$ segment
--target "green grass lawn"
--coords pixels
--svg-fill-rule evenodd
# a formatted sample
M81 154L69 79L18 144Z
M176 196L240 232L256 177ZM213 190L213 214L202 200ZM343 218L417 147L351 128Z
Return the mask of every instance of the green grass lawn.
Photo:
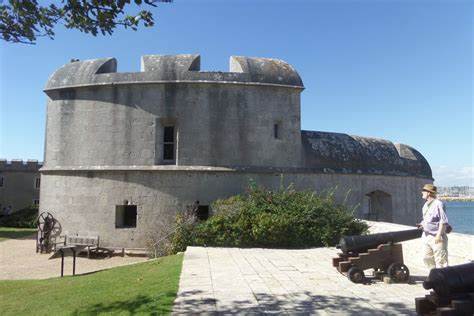
M4 227L0 227L0 241L2 241L8 239L12 239L26 237L32 235L36 233L36 229L32 228L24 228Z
M94 315L98 314L129 315L143 314L150 315L160 315L170 313L178 288L183 256L183 254L160 258L152 261L116 268L91 274L72 277L56 278L44 280L26 280L4 281L0 282L0 310L2 315Z

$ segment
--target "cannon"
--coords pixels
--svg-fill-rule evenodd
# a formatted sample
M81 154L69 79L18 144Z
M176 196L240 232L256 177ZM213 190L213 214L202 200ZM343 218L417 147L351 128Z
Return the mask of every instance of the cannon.
M457 315L461 316L465 315L474 316L474 262L469 263L443 268L432 269L429 274L427 280L423 282L423 287L427 290L432 290L429 294L424 297L416 298L415 301L416 310L419 315L441 315L446 316Z
M402 246L399 242L415 239L421 237L422 229L412 229L408 230L391 232L359 236L343 236L336 247L342 251L337 258L333 258L333 265L340 272L348 277L353 283L362 283L365 279L364 269L374 269L374 276L387 282L391 281L396 282L406 282L409 278L409 270L403 261L403 253Z

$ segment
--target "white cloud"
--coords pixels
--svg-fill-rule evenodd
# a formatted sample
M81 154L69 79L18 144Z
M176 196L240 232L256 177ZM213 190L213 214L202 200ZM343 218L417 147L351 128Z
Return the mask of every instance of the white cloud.
M474 166L453 167L449 166L433 166L432 169L433 173L433 177L435 180L435 184L439 186L474 186Z

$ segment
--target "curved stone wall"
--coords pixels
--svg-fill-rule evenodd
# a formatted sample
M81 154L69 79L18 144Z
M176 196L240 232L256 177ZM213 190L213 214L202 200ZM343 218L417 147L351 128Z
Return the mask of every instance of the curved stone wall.
M355 215L364 218L366 205L362 204L367 194L376 190L382 190L391 196L392 221L412 225L418 220L423 202L420 193L420 187L431 180L412 177L320 174L310 173L251 173L227 170L167 167L170 170L143 170L115 171L109 170L97 171L45 171L42 176L41 199L41 209L51 211L63 226L63 232L85 234L99 234L103 246L134 247L145 247L147 236L158 230L170 230L175 214L198 199L201 205L207 205L215 200L243 192L251 180L276 190L281 185L294 184L296 188L323 191L333 187L337 201L344 201L355 210ZM115 206L122 204L125 199L137 207L137 228L115 228Z
M310 131L302 131L302 142L304 150L305 166L309 168L314 168L324 172L341 173L372 174L394 175L401 176L415 176L427 178L432 178L431 168L426 160L418 151L404 144L395 144L389 141L381 139L356 136L339 133L335 133Z
M433 181L429 165L420 153L411 147L384 140L335 133L300 131L300 94L304 87L300 77L292 66L281 60L264 58L230 57L230 72L201 72L199 55L142 56L141 72L117 73L117 61L113 58L71 62L56 71L50 78L44 90L48 96L45 156L42 178L40 209L50 211L62 223L65 233L98 234L104 246L144 247L148 236L157 230L169 230L176 212L197 200L206 205L217 199L241 193L251 180L271 188L278 188L282 182L293 183L298 188L320 191L335 188L338 200L345 201L353 207L358 217L409 224L414 224L421 205L420 187ZM133 228L115 228L116 207L125 201L137 206L137 226ZM165 149L172 147L173 158L165 160Z
M282 60L266 58L256 58L237 56L231 56L229 64L230 72L200 72L200 55L174 55L170 56L158 55L142 56L141 65L141 72L129 73L116 73L117 61L113 58L98 59L72 62L63 66L51 75L45 87L45 92L50 93L54 91L87 86L112 85L136 83L179 82L191 82L228 83L248 85L271 85L302 89L303 85L302 81L295 69L290 65Z
M300 165L300 131L299 92L293 89L270 86L258 87L254 86L162 83L158 84L111 86L98 86L73 89L74 96L68 99L54 94L48 103L45 158L46 167L65 166L95 166L156 165L163 164L163 128L167 125L175 125L176 139L176 165L252 166L296 167ZM274 138L274 124L279 124L279 139Z

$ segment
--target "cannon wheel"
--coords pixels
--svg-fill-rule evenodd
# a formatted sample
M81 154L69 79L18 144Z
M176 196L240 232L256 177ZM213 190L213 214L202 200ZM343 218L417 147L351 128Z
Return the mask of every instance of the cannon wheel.
M407 282L409 278L410 275L408 267L402 263L393 263L388 267L387 272L391 279L395 282Z
M350 268L347 273L347 278L348 276L349 280L355 283L362 283L365 278L365 275L363 271L359 268L355 266L354 266Z

